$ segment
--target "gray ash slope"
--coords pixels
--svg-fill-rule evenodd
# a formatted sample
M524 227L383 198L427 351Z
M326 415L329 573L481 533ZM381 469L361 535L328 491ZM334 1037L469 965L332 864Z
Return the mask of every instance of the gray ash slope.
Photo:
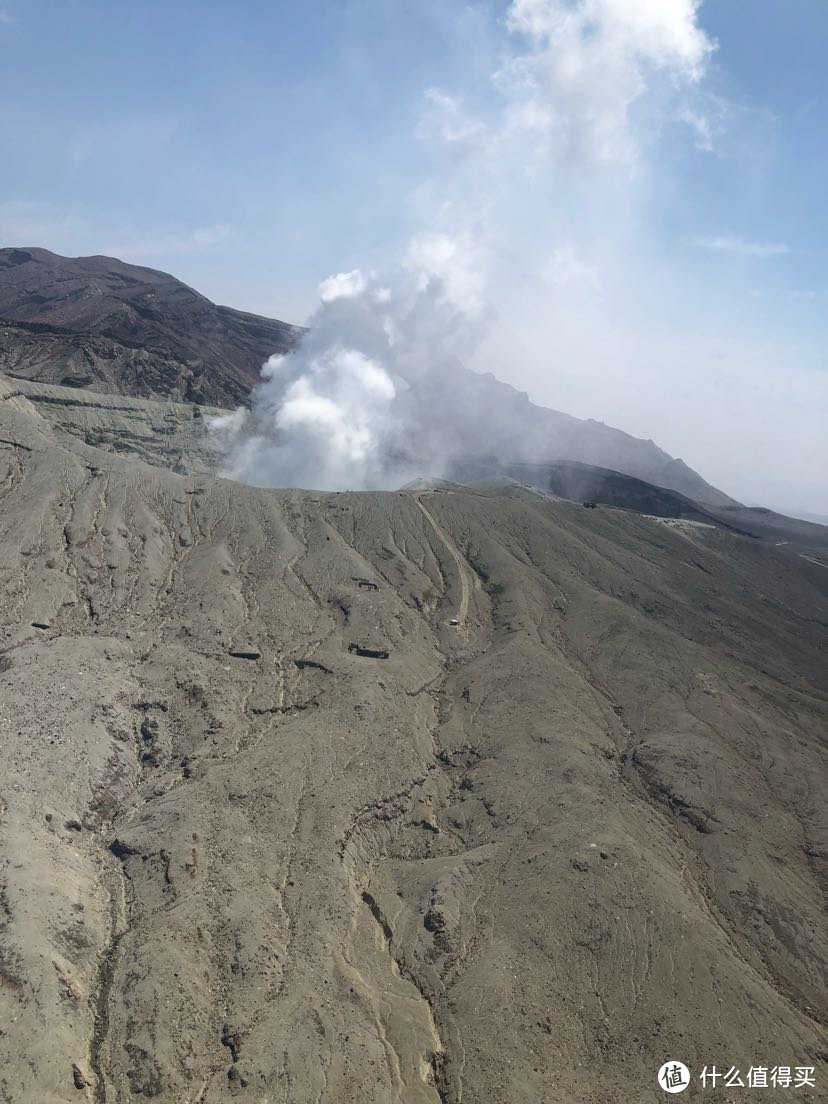
M312 1104L507 1104L528 1100L573 1104L663 1100L654 1073L668 1056L700 1065L815 1065L818 1089L797 1089L797 1100L815 1102L828 1075L824 893L826 871L825 666L828 572L785 548L683 520L674 529L626 510L590 509L529 492L477 493L457 488L357 495L267 490L166 469L166 450L120 456L89 443L31 394L0 402L0 726L6 767L0 799L0 1100L4 1104L271 1101ZM786 1101L791 1090L767 1090L763 1100Z
M221 406L243 404L258 381L261 365L271 354L287 352L302 335L300 327L219 306L167 274L104 257L66 258L38 248L0 248L0 372L37 383L78 387L144 398L161 398ZM678 492L706 505L731 506L739 504L654 444L592 420L583 420L532 404L526 395L492 377L472 372L458 363L434 373L424 366L410 382L423 412L422 439L411 447L420 450L423 467L449 443L457 455L476 455L482 442L495 459L508 462L562 459L610 468Z

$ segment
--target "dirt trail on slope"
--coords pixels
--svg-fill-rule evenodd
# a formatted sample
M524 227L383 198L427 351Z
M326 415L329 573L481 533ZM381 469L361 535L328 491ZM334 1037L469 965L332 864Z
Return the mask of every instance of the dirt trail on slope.
M439 524L422 500L421 495L414 495L417 504L438 537L452 556L457 566L461 591L460 600L457 612L458 630L465 630L467 621L470 589L469 578L471 577L473 586L476 580L468 565L452 540Z

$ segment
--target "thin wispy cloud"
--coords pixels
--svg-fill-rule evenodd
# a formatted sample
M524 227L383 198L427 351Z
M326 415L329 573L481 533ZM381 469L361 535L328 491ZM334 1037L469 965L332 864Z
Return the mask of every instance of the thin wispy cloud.
M418 136L424 140L437 139L448 144L475 145L488 140L487 128L484 122L468 115L461 99L439 88L428 88L424 95L426 107L418 129Z
M60 211L53 205L17 200L0 201L0 238L5 244L26 245L38 245L46 243L53 249L71 249L77 240L91 230L91 223L86 219L71 212Z
M823 297L826 292L813 289L801 288L794 288L787 291L788 297L795 300L813 301Z
M61 211L51 204L41 204L29 201L0 201L0 239L3 243L24 246L45 245L53 250L74 255L105 254L129 260L159 259L195 253L213 248L232 236L233 228L226 224L214 224L174 233L138 237L133 227L121 225L97 226L89 216Z
M594 266L584 261L572 247L564 245L554 250L547 263L542 270L542 275L552 286L559 287L570 284L586 284L597 288L598 282L598 272Z
M710 117L689 107L683 107L679 113L679 119L691 128L695 136L695 144L697 149L706 152L714 152L714 127Z
M228 225L218 224L192 230L182 234L173 234L131 242L124 242L105 248L105 253L130 260L192 253L208 249L219 244L231 236L232 230Z
M712 252L727 253L760 259L764 259L787 254L791 252L790 247L786 243L767 241L754 241L734 236L717 236L719 237L701 238L695 239L694 244L698 247Z
M175 115L162 112L138 112L124 115L116 119L98 120L86 120L70 135L67 150L72 167L83 168L106 164L113 157L123 163L135 164L140 160L163 157L174 142L179 129L179 123Z

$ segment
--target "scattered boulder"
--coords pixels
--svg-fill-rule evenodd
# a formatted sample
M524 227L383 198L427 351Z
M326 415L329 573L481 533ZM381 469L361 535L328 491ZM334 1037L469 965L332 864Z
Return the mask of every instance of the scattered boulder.
M388 650L367 648L352 642L348 647L349 653L353 653L361 657L377 659L387 659L391 653Z
M84 1073L78 1064L72 1064L72 1074L74 1087L79 1090L82 1090L90 1086L91 1083L89 1079Z
M117 858L121 860L134 855L139 854L137 850L116 837L110 844L108 850Z
M319 662L307 659L298 659L293 662L300 671L309 668L316 669L328 674L332 673L331 669Z
M352 577L353 581L355 581L360 588L366 590L377 591L379 588L378 584L368 579L360 577Z

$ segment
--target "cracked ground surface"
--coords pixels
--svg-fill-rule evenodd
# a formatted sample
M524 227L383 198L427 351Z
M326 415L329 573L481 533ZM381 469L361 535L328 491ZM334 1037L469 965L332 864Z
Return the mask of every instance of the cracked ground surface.
M295 1104L598 1104L662 1099L654 1074L667 1057L690 1065L816 1065L817 1090L798 1089L795 1099L815 1101L826 1084L824 882L826 853L824 637L828 572L780 549L715 530L674 530L633 514L583 508L524 492L339 494L259 490L205 477L183 476L52 433L50 423L21 404L0 404L0 726L5 764L0 801L0 1101L9 1104L242 1101Z

